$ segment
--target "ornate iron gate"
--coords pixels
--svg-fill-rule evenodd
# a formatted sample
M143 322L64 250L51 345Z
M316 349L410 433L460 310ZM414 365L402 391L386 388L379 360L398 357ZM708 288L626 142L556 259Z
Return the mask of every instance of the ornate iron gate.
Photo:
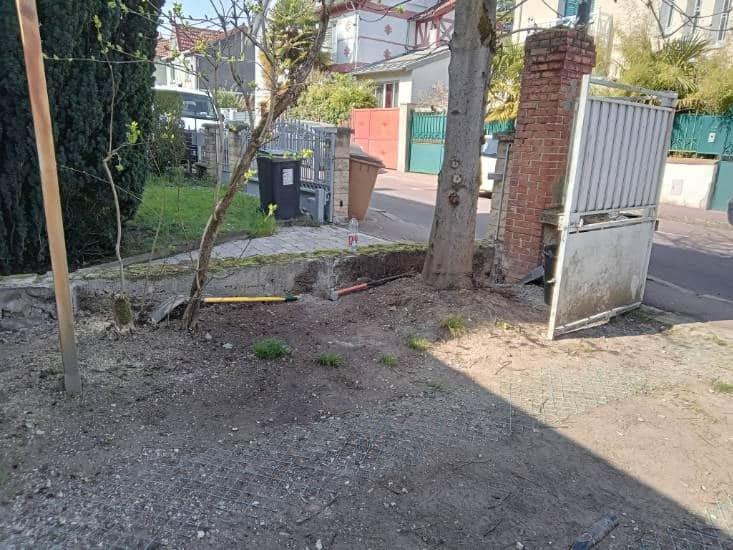
M677 94L627 86L585 76L574 122L571 154L562 212L559 221L559 242L548 331L548 338L577 329L639 306L643 297L657 211L658 200L675 110Z

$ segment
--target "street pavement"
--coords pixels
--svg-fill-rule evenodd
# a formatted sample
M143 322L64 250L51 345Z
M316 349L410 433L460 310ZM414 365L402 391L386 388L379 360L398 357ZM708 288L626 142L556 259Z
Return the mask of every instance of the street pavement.
M644 302L649 305L687 315L701 321L733 321L733 226L728 225L725 213L666 205L661 205L660 222L654 241ZM437 182L436 176L385 171L378 178L367 219L360 224L361 231L374 236L395 241L426 241L429 237L434 207ZM479 198L476 238L486 238L490 205L490 198Z

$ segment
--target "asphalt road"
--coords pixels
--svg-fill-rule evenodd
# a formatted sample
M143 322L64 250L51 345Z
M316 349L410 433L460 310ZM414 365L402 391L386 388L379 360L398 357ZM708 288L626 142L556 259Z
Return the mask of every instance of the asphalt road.
M658 308L684 314L702 321L733 321L733 227L727 224L724 213L701 211L696 209L662 206L660 222L653 247L644 302ZM432 176L387 172L379 176L367 218L361 224L361 230L366 233L393 240L426 241L429 237L436 191L436 178ZM476 237L486 237L490 199L479 198Z

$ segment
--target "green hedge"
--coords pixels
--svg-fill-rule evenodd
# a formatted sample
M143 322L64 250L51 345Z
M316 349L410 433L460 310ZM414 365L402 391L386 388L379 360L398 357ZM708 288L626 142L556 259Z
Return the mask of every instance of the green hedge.
M38 0L38 7L54 131L68 254L72 267L113 253L116 233L112 195L108 184L103 180L102 161L107 147L112 79L108 65L102 62L101 46L93 18L99 17L101 36L124 51L108 53L112 61L130 60L130 51L153 59L158 15L163 0L127 0L124 12L118 3L95 0ZM13 1L3 1L0 5L0 114L0 274L47 269L49 265L39 171L17 17ZM151 131L154 65L147 62L113 64L117 91L114 109L113 141L115 146L123 144L129 123L136 120L144 136ZM143 190L147 169L144 146L127 147L120 160L124 169L116 174L124 219L133 217Z

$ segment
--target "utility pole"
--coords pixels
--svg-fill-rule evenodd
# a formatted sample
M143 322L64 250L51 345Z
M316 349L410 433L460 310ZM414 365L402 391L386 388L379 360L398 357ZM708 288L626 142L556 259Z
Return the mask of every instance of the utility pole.
M29 90L29 94L39 161L43 197L57 308L60 343L64 372L65 389L68 393L75 394L81 392L81 384L74 331L74 324L70 289L68 278L68 269L53 134L36 4L36 0L16 0L19 23Z

